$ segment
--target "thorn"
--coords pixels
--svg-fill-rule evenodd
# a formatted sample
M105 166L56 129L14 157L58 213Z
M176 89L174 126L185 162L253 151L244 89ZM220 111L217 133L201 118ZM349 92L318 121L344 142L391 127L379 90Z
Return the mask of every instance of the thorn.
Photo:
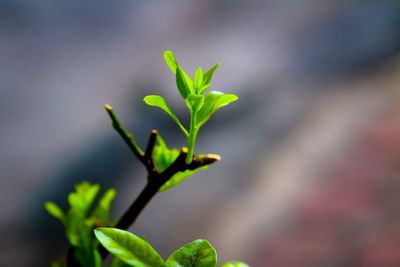
M160 133L155 129L154 129L150 132L152 133L150 134L157 135Z
M181 153L183 153L187 154L188 152L188 148L186 147L182 147L181 149Z

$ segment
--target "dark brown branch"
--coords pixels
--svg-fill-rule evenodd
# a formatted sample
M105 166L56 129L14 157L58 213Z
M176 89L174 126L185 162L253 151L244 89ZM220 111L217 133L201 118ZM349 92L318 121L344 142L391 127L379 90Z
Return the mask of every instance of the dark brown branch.
M149 174L150 178L149 178L148 182L143 190L132 204L128 209L122 216L118 222L115 226L115 228L122 229L126 229L130 227L136 220L139 215L150 201L157 193L162 186L178 172L188 170L193 170L204 166L209 165L219 160L220 156L211 154L203 157L194 157L192 163L188 165L185 161L188 151L186 147L183 147L181 150L179 155L173 163L162 173L156 172ZM108 253L109 252L100 246L99 251L102 257L105 258Z
M155 144L158 133L158 131L154 129L155 130L152 130L147 144L146 151L144 156L145 160L150 160L152 156L152 154Z
M137 198L128 209L122 216L118 222L115 227L121 229L126 229L133 224L140 213L162 186L177 173L181 171L190 170L194 169L214 163L216 161L220 158L218 155L213 155L209 158L208 156L197 159L196 156L190 165L185 164L185 160L187 153L187 148L183 147L177 159L162 173L155 172L151 174L154 177L151 177L143 190Z
M111 119L113 127L125 142L134 154L145 166L148 173L148 180L146 185L139 195L123 215L115 226L116 228L125 230L131 226L146 206L152 199L163 185L167 182L177 173L181 171L192 170L208 165L220 160L220 156L214 154L198 157L194 156L192 161L189 165L185 161L189 150L185 147L182 148L179 155L169 167L161 173L156 170L152 157L158 133L155 129L151 133L147 144L145 154L136 143L132 134L127 132L114 112L111 106L106 104L105 108ZM67 265L69 267L80 267L80 264L75 260L73 247L69 247ZM98 250L103 259L108 255L108 251L104 247L100 245Z
M193 170L213 163L216 161L220 160L220 156L212 154L200 157L193 157L192 163L188 164L185 161L189 150L185 147L182 148L179 155L171 165L167 169L160 173L155 168L152 156L158 133L155 129L151 133L147 144L145 154L135 142L132 134L129 134L122 125L113 111L111 106L105 104L105 108L111 119L113 127L119 134L138 159L145 165L148 173L148 180L146 185L139 195L127 210L121 217L115 227L119 229L127 229L134 223L139 215L150 201L156 195L160 188L178 172L188 170ZM100 246L99 249L100 255L104 258L107 256L108 252L104 247Z
M144 154L142 163L144 164L147 170L148 174L148 180L151 179L156 170L152 157L153 152L156 141L158 135L158 131L156 130L152 130L148 141L145 154Z

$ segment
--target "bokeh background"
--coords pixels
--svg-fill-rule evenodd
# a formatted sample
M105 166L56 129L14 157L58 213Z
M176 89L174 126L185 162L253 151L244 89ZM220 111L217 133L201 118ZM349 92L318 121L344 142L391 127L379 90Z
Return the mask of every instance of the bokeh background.
M176 91L173 77L163 61L163 51L170 48L191 74L199 64L207 69L217 62L224 63L214 77L213 88L238 94L241 100L220 111L201 131L197 146L198 152L221 153L223 160L205 172L199 173L174 190L160 194L152 201L131 230L146 237L165 257L175 248L197 238L206 238L217 248L220 260L241 259L256 267L400 267L400 1L301 0L297 1L262 0L256 1L223 0L217 1L111 1L99 0L39 1L1 0L0 5L0 266L49 266L50 260L62 256L67 248L61 225L44 212L43 202L50 199L66 207L66 196L76 182L87 180L118 188L118 194L114 207L114 216L122 212L143 187L145 172L112 129L103 107L104 102L110 103L142 145L152 128L157 128L172 147L184 146L184 138L172 121L160 111L146 106L141 99L148 94L163 94L183 120L187 121L185 108Z

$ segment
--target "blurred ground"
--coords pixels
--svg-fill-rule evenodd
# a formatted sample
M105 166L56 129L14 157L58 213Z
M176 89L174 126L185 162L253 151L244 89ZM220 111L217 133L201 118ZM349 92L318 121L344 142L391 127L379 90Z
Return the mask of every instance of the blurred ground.
M148 93L163 94L184 119L185 111L174 87L174 80L162 60L163 50L171 48L185 67L192 72L198 64L208 68L220 60L223 64L216 74L213 88L238 94L241 100L220 113L201 131L198 147L199 152L220 153L224 159L204 173L198 174L172 191L160 194L151 203L131 231L144 236L166 256L178 246L200 237L209 239L218 248L220 260L240 258L255 266L293 267L400 266L399 186L400 124L400 57L400 6L397 1L245 1L138 1L114 3L107 1L44 1L6 1L0 1L0 121L3 126L0 132L0 200L3 206L0 210L1 266L46 266L53 258L62 256L66 247L60 226L45 213L42 206L44 201L50 199L65 205L66 196L76 182L86 179L118 188L119 192L115 205L115 215L124 209L144 184L144 170L135 161L111 128L102 106L104 102L111 103L142 144L152 128L157 128L170 144L180 147L184 140L173 123L161 112L145 107L141 99Z

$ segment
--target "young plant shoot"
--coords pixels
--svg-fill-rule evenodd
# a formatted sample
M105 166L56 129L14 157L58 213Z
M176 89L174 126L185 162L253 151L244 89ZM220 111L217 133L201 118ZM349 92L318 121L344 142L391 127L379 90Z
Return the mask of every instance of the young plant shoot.
M128 132L118 118L111 106L106 104L105 108L110 118L113 127L123 140L136 158L143 164L147 171L147 183L142 191L116 222L109 219L111 204L116 194L115 189L109 189L99 200L97 206L93 206L100 188L99 184L91 184L85 181L75 186L75 191L68 195L69 210L65 213L54 202L45 202L45 209L63 224L67 239L70 245L66 258L53 263L51 267L125 267L129 266L140 267L217 267L217 253L210 243L202 239L196 240L175 251L165 261L151 245L141 238L124 230L132 225L145 207L158 192L168 190L180 184L188 177L200 170L206 169L211 164L219 160L220 156L213 154L201 155L195 155L195 144L200 127L206 123L217 110L239 99L235 94L227 94L217 91L206 92L210 85L213 74L220 64L215 65L205 73L198 67L192 80L177 62L171 51L165 51L164 57L168 66L175 75L178 91L185 102L190 114L190 124L188 129L184 127L162 96L150 95L144 98L145 103L162 109L174 120L187 138L187 146L180 149L170 149L157 131L152 130L145 149L141 148L136 142L133 134ZM220 267L249 267L241 262L226 262ZM104 260L109 253L115 256L110 263Z
M237 96L233 94L227 94L217 91L212 91L206 94L207 89L211 86L211 80L215 70L220 66L220 62L204 73L201 67L197 67L193 80L178 63L174 55L171 51L168 50L164 52L164 56L166 63L175 76L177 88L181 96L185 102L189 111L190 117L190 122L189 131L185 128L169 106L163 97L156 95L149 95L144 98L144 102L151 106L157 107L165 111L177 124L187 138L188 153L186 159L186 163L190 164L193 159L196 140L200 127L206 123L217 110L226 105L237 100Z

